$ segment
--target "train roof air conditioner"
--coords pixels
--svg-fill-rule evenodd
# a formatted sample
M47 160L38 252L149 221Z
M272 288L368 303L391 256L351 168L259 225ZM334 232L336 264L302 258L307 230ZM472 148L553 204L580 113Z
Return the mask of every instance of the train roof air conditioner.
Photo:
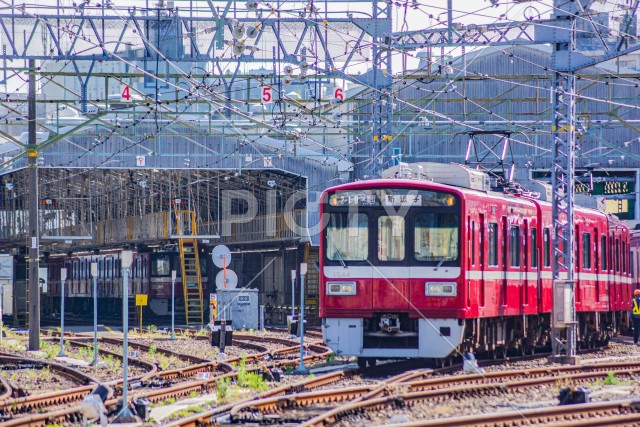
M491 191L489 175L483 171L472 169L460 164L449 164L429 162L418 162L416 163L403 163L383 171L382 178L392 178L415 179L427 180L443 184L459 187L483 191Z

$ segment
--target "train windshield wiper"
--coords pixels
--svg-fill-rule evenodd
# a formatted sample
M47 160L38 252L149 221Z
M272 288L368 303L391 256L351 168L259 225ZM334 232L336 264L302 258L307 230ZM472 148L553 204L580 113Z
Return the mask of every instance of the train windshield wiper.
M435 268L434 270L435 270L439 269L444 262L445 262L445 258L442 258L438 263Z
M335 245L328 232L327 234L327 239L331 244L335 250L341 264L343 268L348 268L342 256L342 254L338 247Z

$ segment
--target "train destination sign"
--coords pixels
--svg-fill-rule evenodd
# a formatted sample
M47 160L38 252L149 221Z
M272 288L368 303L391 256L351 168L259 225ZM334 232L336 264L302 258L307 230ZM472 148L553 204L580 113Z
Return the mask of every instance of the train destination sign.
M441 206L446 207L455 206L457 197L452 194L437 191L421 190L417 190L402 188L387 188L383 189L352 190L342 191L337 191L329 196L328 204L333 207L350 206L411 206Z
M422 196L419 194L408 194L406 195L387 195L383 200L383 205L398 206L414 206L412 205L421 206L422 204Z

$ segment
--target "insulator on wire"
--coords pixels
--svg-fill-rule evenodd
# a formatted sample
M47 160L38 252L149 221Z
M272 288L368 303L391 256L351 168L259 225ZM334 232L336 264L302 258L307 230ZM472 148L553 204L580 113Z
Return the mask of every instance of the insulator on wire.
M237 40L241 40L245 35L245 31L243 26L239 25L235 26L234 26L232 30L232 34L233 38Z
M246 37L250 39L253 39L257 37L260 31L259 30L257 27L252 26L246 29Z

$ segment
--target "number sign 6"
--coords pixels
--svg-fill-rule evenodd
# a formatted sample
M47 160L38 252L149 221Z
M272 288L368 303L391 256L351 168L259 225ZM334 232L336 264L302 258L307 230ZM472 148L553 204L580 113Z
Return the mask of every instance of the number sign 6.
M334 92L334 99L341 101L343 101L345 100L345 96L342 88L336 88Z

